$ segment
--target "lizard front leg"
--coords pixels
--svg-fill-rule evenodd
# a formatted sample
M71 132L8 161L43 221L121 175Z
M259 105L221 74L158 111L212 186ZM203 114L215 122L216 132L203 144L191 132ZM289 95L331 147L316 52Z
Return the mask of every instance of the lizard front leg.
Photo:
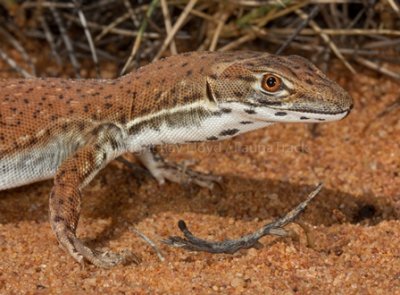
M123 132L116 126L112 124L103 124L92 129L90 140L74 154L68 158L62 163L57 171L54 182L54 186L50 195L50 220L51 226L59 242L78 262L82 263L85 259L98 266L108 268L128 260L128 255L121 255L110 253L103 253L93 250L86 246L77 238L76 233L81 207L81 191L84 186L88 184L95 175L110 161L120 154L121 146L123 142Z
M159 184L164 184L166 180L184 185L193 183L202 187L212 189L215 183L221 181L221 177L219 177L202 173L189 169L186 165L171 163L166 160L160 155L159 155L154 148L149 148L149 149L142 151L136 155L141 162L149 171Z

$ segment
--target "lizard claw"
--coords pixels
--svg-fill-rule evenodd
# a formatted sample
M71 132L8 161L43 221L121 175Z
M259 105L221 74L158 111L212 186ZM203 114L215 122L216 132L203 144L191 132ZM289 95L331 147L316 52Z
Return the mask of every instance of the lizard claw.
M137 155L137 156L153 177L157 180L160 185L164 184L166 180L180 184L186 186L191 184L195 184L201 187L212 189L216 183L221 183L223 178L212 175L194 171L189 168L188 167L193 163L185 162L182 164L178 164L172 163L167 161L162 157L153 149L149 149Z
M61 238L60 242L66 251L84 268L85 266L85 261L88 261L93 264L99 267L106 268L110 268L116 266L120 264L124 265L133 263L138 265L141 261L140 258L128 250L124 250L119 253L115 253L108 251L103 252L101 251L91 249L85 245L77 238L77 237L73 236L66 239Z
M128 160L121 156L122 157L118 157L116 160L122 163L128 168L133 172L131 173L133 173L138 185L140 185L145 178L150 176L151 178L151 173L146 169L142 167L138 164L128 161Z
M138 265L141 261L140 258L128 250L124 250L118 253L108 251L102 252L97 250L93 250L87 247L82 244L83 248L77 248L80 253L83 257L82 261L86 260L99 267L106 268L111 268L120 264L125 265L133 263Z

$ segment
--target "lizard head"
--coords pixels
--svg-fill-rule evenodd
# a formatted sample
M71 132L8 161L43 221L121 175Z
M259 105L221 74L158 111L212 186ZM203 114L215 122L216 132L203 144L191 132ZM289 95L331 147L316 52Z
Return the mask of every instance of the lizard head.
M221 106L230 108L244 115L260 121L279 122L315 122L340 120L348 115L352 107L352 99L348 93L336 83L325 76L319 69L306 59L299 56L280 56L264 54L230 63L216 76L216 80L208 80L212 94Z

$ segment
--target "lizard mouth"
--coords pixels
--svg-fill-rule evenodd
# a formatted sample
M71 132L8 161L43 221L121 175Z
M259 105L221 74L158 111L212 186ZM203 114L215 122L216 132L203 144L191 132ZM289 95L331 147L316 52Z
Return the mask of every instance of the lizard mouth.
M291 108L289 105L286 109L284 108L276 107L277 104L274 105L276 106L272 105L267 106L277 111L285 111L301 113L307 114L322 115L330 115L335 116L339 115L346 114L347 117L349 113L350 113L353 107L352 103L348 108L344 109L339 108L339 107L335 106L333 107L337 110L329 110L329 107L328 107L324 109L323 108L318 110L319 109L304 108L298 107L300 108Z
M290 104L286 104L286 106L283 102L277 101L260 101L258 100L256 104L249 104L250 107L261 108L266 107L272 110L279 112L293 112L306 114L321 115L329 115L333 116L342 115L346 113L346 117L349 114L353 107L353 103L349 104L348 107L341 107L337 105L333 104L327 104L323 106L319 109L312 105L307 106L307 103L303 104L303 106L294 107Z
M325 122L341 120L348 116L352 108L346 110L338 111L333 111L323 110L319 111L315 110L290 108L275 108L269 107L264 114L265 118L258 118L260 121L271 122L321 122L325 121Z
M300 113L304 113L320 115L338 115L342 114L347 113L346 116L350 113L351 109L350 107L349 109L340 111L328 111L320 110L322 111L316 110L316 111L305 109L288 109L286 110L296 112ZM277 109L275 110L280 110L278 109Z
M316 114L329 115L338 115L343 114L347 112L346 116L349 114L353 107L353 104L351 104L347 109L335 110L336 111L326 110L313 110L302 108L292 108L294 109L289 108L288 110L297 112L308 113Z

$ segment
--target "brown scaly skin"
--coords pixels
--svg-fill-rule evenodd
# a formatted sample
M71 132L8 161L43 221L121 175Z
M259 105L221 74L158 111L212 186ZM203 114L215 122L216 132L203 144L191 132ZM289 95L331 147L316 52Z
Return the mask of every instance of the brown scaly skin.
M274 122L314 122L339 120L348 114L352 105L351 97L339 86L329 79L307 60L296 56L284 57L255 52L239 52L221 53L195 52L170 57L148 65L130 74L115 80L110 80L24 79L0 80L0 190L54 177L54 186L50 195L50 222L58 240L77 261L82 262L86 259L98 266L109 267L125 261L126 257L110 253L106 255L94 251L82 244L76 235L81 203L81 189L109 162L125 152L135 152L144 165L160 183L169 180L181 183L191 182L208 187L215 178L184 169L178 169L158 158L151 150L151 146L165 143L179 143L225 139L241 133L267 126ZM272 74L283 83L277 91L268 92L260 86L266 74Z

